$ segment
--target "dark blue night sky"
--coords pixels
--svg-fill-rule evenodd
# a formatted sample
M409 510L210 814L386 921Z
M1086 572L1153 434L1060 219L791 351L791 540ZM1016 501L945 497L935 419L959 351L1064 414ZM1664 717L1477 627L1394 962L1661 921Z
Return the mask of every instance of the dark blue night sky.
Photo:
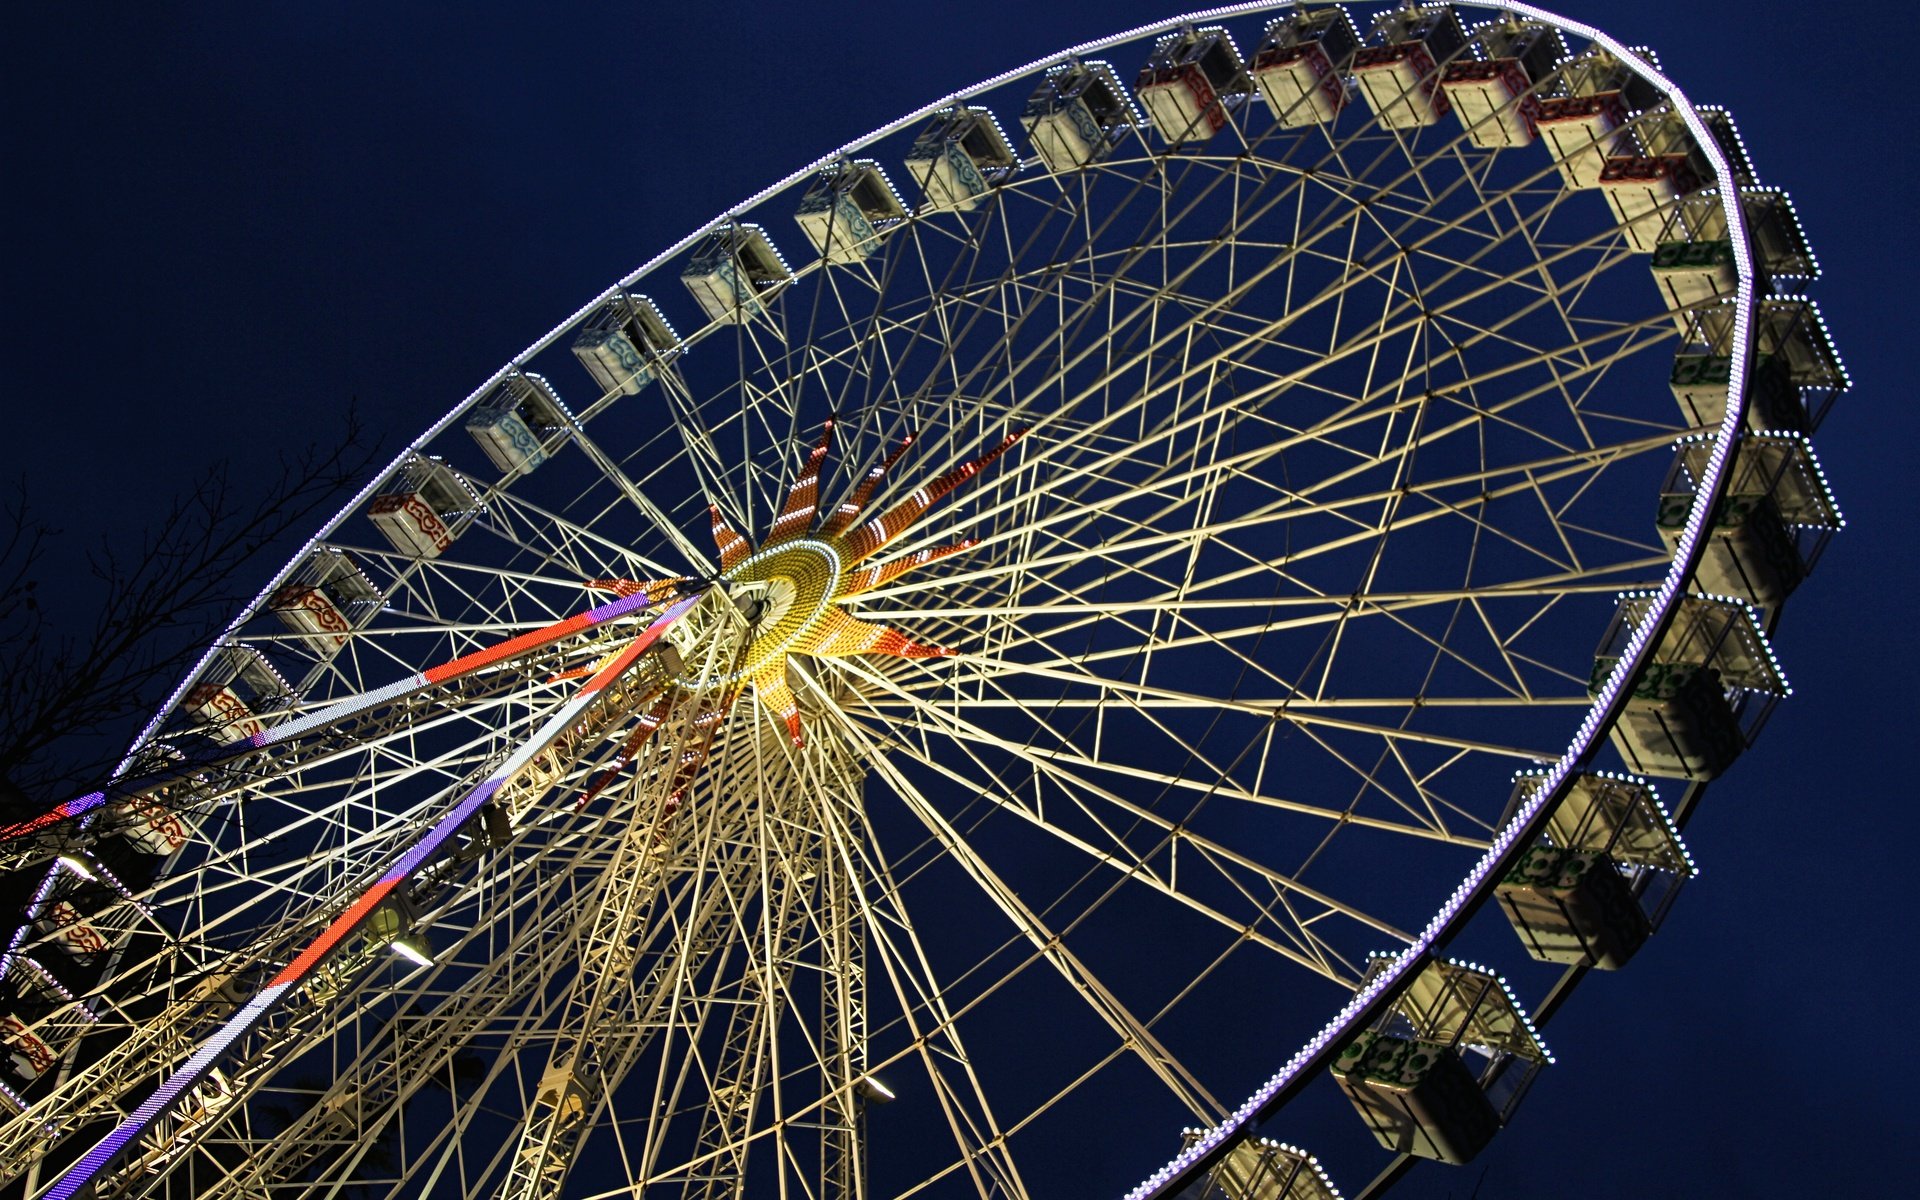
M144 513L222 456L262 462L336 433L353 396L388 454L609 282L738 200L909 108L1055 49L1172 14L1167 4L920 0L859 4L487 4L113 5L75 0L12 11L6 91L7 264L15 364L8 386L17 469L75 546L139 530ZM1910 58L1870 5L1565 0L1564 13L1660 51L1665 70L1698 102L1726 104L1738 119L1763 182L1790 190L1825 270L1816 294L1855 382L1816 439L1849 524L1790 607L1776 646L1795 690L1754 751L1707 797L1687 836L1702 871L1657 940L1618 976L1591 979L1546 1033L1557 1057L1509 1128L1471 1168L1421 1167L1394 1194L1416 1197L1879 1194L1888 1189L1918 1061L1900 1002L1917 977L1904 955L1920 825L1900 757L1913 740L1920 643L1914 632L1914 390L1898 356L1911 346L1915 95ZM83 579L67 589L76 607L98 602Z

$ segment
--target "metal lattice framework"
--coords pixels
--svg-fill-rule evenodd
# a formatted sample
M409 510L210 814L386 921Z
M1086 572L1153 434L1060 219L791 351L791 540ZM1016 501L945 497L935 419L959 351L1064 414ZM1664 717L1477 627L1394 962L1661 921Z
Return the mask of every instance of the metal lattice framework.
M1098 55L1130 70L1164 37L1224 23L1248 46L1291 6L1245 5L1131 32L987 81L849 145L668 250L530 347L418 440L274 580L156 720L120 781L5 833L12 861L46 873L4 966L43 1000L19 1026L47 1051L0 1122L0 1171L32 1195L729 1196L1049 1195L1084 1191L1098 1147L1137 1137L1144 1157L1092 1177L1118 1191L1197 1124L1210 1128L1136 1194L1167 1194L1227 1155L1429 962L1597 754L1681 597L1742 428L1756 272L1725 140L1652 68L1596 31L1512 4L1494 22L1546 22L1574 42L1513 104L1560 93L1599 55L1654 89L1618 137L1689 136L1714 170L1735 282L1679 309L1649 281L1644 238L1537 145L1486 150L1459 121L1395 125L1352 96L1333 120L1284 122L1249 84L1216 108L1218 130L1165 133L1111 81L1112 108L1081 146L1043 128L962 206L894 192L884 178L930 121L1018 106ZM1654 520L1677 437L1710 433L1671 398L1672 356L1704 327L1691 310L1724 312L1725 416L1680 536L1663 542ZM578 373L567 347L605 330L626 331L624 372ZM1622 592L1642 592L1629 634L1596 676L1595 649ZM1548 776L1502 824L1514 771Z

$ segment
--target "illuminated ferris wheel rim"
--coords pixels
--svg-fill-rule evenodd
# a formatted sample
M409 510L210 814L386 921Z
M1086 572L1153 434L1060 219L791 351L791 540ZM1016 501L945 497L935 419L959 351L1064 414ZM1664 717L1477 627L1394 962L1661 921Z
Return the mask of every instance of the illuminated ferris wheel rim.
M453 425L501 382L577 328L610 299L681 257L701 240L737 222L738 216L815 177L821 170L949 108L1056 65L1198 24L1297 8L1297 0L1264 0L1193 11L1073 46L995 75L921 106L816 159L709 220L603 290L517 354L402 449L387 466L359 490L288 561L227 628L216 646L255 614L310 553L356 513L423 448ZM1729 162L1681 89L1628 46L1597 28L1534 5L1493 0L1456 0L1460 6L1534 19L1585 39L1615 55L1622 65L1656 88L1683 119L1701 153L1712 167L1722 210L1727 222L1738 279L1730 356L1735 362L1748 363L1755 273L1737 188ZM1696 511L1676 544L1673 566L1660 586L1660 611L1650 625L1664 627L1673 602L1699 559L1702 520ZM1740 371L1729 382L1725 414L1716 434L1741 428L1747 409L1746 372ZM216 652L210 648L135 741L136 747L150 740ZM1712 455L1699 491L1715 502L1724 490L1730 456L1720 449ZM1655 638L1640 639L1615 676L1624 680ZM1607 708L1618 688L1611 685L1594 700L1594 712ZM1593 741L1605 733L1602 721L1594 732L1583 726L1575 741ZM686 346L715 330L712 324L681 341ZM820 270L825 264L816 260L800 267L794 275ZM1725 447L1727 439L1717 435L1716 446Z
M1443 944L1538 830L1547 812L1564 796L1574 774L1592 759L1626 700L1626 684L1651 655L1703 553L1707 521L1727 487L1734 433L1744 425L1748 403L1744 369L1729 382L1725 415L1698 489L1699 496L1675 545L1672 565L1655 593L1649 618L1641 623L1542 786L1495 835L1490 846L1397 961L1354 996L1325 1027L1231 1115L1133 1192L1134 1199L1154 1195L1223 1148L1235 1135L1284 1099L1294 1085L1320 1070L1342 1038L1372 1018L1410 978L1425 955ZM1291 3L1255 3L1207 9L1139 27L1041 58L929 103L815 160L698 228L609 287L525 349L413 441L303 547L233 623L229 635L257 611L309 553L351 516L418 451L449 428L501 381L577 327L609 299L685 254L696 243L837 161L907 129L938 112L1059 64L1191 25L1293 8ZM1547 23L1607 50L1671 102L1714 172L1738 278L1730 354L1736 363L1749 363L1755 271L1732 168L1681 90L1619 42L1593 27L1526 4L1462 0L1462 6L1509 13ZM216 652L211 649L138 740L145 744ZM823 263L811 262L796 273L822 269Z

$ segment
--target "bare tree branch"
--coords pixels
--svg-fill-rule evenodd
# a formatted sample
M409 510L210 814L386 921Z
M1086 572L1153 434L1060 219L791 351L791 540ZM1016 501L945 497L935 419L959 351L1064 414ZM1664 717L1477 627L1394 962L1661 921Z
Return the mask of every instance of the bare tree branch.
M343 434L333 445L281 460L279 478L254 499L239 495L227 463L209 468L193 489L155 516L135 550L103 540L86 558L99 588L99 604L85 633L76 634L50 621L37 593L49 546L62 535L35 513L23 484L0 514L0 710L0 800L42 804L97 782L210 641L254 595L263 579L362 478L373 456L358 418L350 409Z

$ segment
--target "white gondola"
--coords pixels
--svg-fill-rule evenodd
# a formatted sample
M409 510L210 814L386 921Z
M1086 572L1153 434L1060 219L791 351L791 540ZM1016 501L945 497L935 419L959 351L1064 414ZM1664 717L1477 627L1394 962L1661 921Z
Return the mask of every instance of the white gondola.
M1135 95L1161 137L1174 145L1187 140L1207 140L1226 125L1229 107L1238 104L1252 89L1238 49L1225 29L1217 27L1182 30L1159 39L1135 82Z
M1753 610L1742 600L1726 596L1690 595L1681 599L1674 619L1648 663L1631 683L1627 704L1611 730L1612 743L1635 774L1707 781L1721 774L1753 741L1776 703L1789 689ZM1624 595L1595 659L1588 689L1596 694L1618 662L1630 635L1652 612L1650 592Z
M1790 280L1805 284L1819 277L1818 264L1789 196L1777 189L1755 187L1741 189L1741 203L1753 254L1758 266L1772 282ZM1713 216L1721 221L1719 236L1725 237L1724 215L1715 204Z
M1471 143L1481 148L1495 149L1532 144L1536 137L1540 105L1539 88L1550 77L1567 49L1557 30L1543 24L1507 19L1495 21L1475 34L1485 58L1457 58L1443 69L1438 83Z
M1737 186L1742 189L1754 187L1756 180L1754 167L1730 112L1721 106L1698 106L1695 114L1721 153Z
M472 407L464 426L497 469L507 473L531 471L544 463L575 429L573 417L547 380L541 375L513 370Z
M452 545L479 511L480 502L475 488L438 458L412 454L369 504L368 516L400 553L420 559L434 559Z
M762 314L775 296L791 281L792 273L761 227L750 223L728 223L714 230L691 257L680 278L712 322L739 323Z
M95 962L111 949L121 934L114 924L115 914L133 904L124 887L99 863L90 864L84 876L62 865L33 927L43 942L85 967Z
M1450 3L1422 7L1413 5L1382 14L1375 22L1369 42L1356 53L1352 64L1353 76L1381 126L1408 130L1434 124L1450 110L1449 100L1438 86L1441 69L1465 49L1466 38L1456 13Z
M1588 772L1575 775L1561 801L1548 813L1542 834L1496 886L1495 895L1530 956L1540 961L1610 970L1624 966L1657 928L1685 882L1694 874L1693 862L1647 781L1613 773ZM1547 781L1544 770L1520 773L1502 824Z
M1595 95L1548 97L1541 100L1535 118L1536 131L1550 152L1566 186L1572 190L1599 186L1600 175L1627 119L1627 111L1618 92L1608 92Z
M1105 157L1137 117L1109 63L1088 60L1050 68L1027 102L1020 121L1045 169L1054 175L1072 172Z
M1346 11L1338 6L1300 10L1271 22L1254 57L1251 75L1270 112L1281 126L1290 128L1329 122L1344 108L1348 98L1346 76L1360 40Z
M1716 512L1695 578L1703 591L1740 597L1772 612L1810 572L1830 539L1845 524L1809 441L1797 434L1753 433L1740 442L1725 495ZM1657 529L1670 548L1675 545L1694 507L1697 489L1714 442L1702 435L1681 440L1661 498Z
M1245 1137L1235 1141L1204 1176L1189 1187L1175 1194L1172 1200L1341 1200L1341 1195L1315 1157L1297 1147L1265 1137ZM1205 1134L1201 1129L1182 1130L1183 1145L1190 1148Z
M1684 121L1664 105L1636 118L1632 125L1632 145L1606 160L1597 183L1634 251L1652 254L1663 241L1699 232L1684 226L1701 208L1683 201L1714 182L1713 167ZM1697 115L1727 162L1736 186L1749 186L1753 181L1750 163L1729 115L1723 109L1699 109Z
M33 959L22 954L10 957L9 968L0 989L5 998L0 1007L0 1062L16 1084L27 1084L40 1077L56 1063L70 1041L92 1020L73 995Z
M49 899L33 928L49 944L84 966L96 961L111 948L115 936L106 922L115 911L129 903L123 898L89 900L78 895Z
M866 158L832 163L803 197L795 218L817 251L829 262L845 264L863 261L877 251L885 235L906 220L907 210L879 164Z
M1568 189L1597 188L1606 159L1620 150L1629 116L1657 102L1660 94L1628 68L1625 63L1607 51L1594 48L1567 62L1560 68L1561 95L1541 97L1535 119L1536 128ZM1650 60L1651 54L1635 51Z
M195 838L205 814L180 810L170 805L162 798L144 795L136 795L108 806L102 833L120 838L139 853L160 858L166 858Z
M1849 379L1816 306L1804 296L1769 296L1760 300L1751 331L1755 366L1748 380L1749 401L1747 425L1755 430L1806 432L1817 426L1834 400L1849 386ZM1676 356L1670 384L1684 415L1695 425L1718 425L1724 416L1727 389L1734 367L1731 356L1736 304L1730 299L1691 310L1682 350Z
M365 627L380 611L384 601L380 591L349 555L339 550L325 546L316 548L269 599L268 606L283 625L299 635L300 643L323 660L330 658L346 645L353 632Z
M1562 64L1560 71L1560 86L1565 94L1575 96L1616 94L1629 112L1638 112L1659 104L1661 92L1655 86L1633 71L1626 61L1605 48L1594 46ZM1626 48L1631 57L1658 70L1658 56L1647 46L1631 46Z
M1643 913L1634 902L1629 886L1605 851L1539 843L1529 847L1496 886L1496 896L1530 954L1536 960L1610 970L1624 966L1649 937L1651 931Z
M941 111L917 136L905 159L908 171L925 194L927 204L936 209L972 211L992 187L1015 174L1020 163L992 112L980 107L958 106Z
M1472 1160L1513 1113L1530 1082L1550 1058L1518 1002L1498 977L1476 965L1438 958L1426 964L1384 1014L1343 1047L1330 1071L1378 1141L1387 1149L1454 1164ZM1391 957L1377 956L1370 960L1363 987L1391 965Z
M1727 355L1696 350L1677 353L1670 376L1670 388L1686 421L1694 427L1717 427L1723 420L1734 361ZM1747 380L1747 427L1761 431L1806 431L1807 413L1800 389L1794 386L1784 364L1770 359L1758 359Z
M1718 191L1704 191L1685 198L1668 217L1652 255L1651 271L1680 333L1687 333L1694 309L1733 297L1737 282L1732 243ZM1817 264L1787 194L1773 189L1741 187L1740 198L1752 260L1763 287L1788 280L1806 282L1818 276Z
M1850 381L1816 303L1800 295L1774 295L1761 299L1753 323L1755 353L1781 358L1795 386L1831 397L1846 389ZM1708 330L1707 339L1717 345L1723 340L1730 345L1733 322L1732 305L1722 304L1700 311L1701 328ZM1824 406L1811 412L1815 423L1824 413Z
M601 397L637 394L657 377L659 370L676 352L680 340L652 300L640 294L622 291L616 293L584 324L572 345L572 352L596 382Z
M1684 333L1696 307L1731 297L1735 294L1738 278L1731 238L1662 239L1655 247L1650 267L1656 284L1680 332Z
M151 794L140 794L108 803L99 828L101 839L117 839L137 854L164 858L182 847L196 835L203 818L202 813L177 810L167 799L172 788L163 785ZM154 741L136 751L129 775L142 776L171 771L184 761L186 755L170 741Z
M1711 181L1696 168L1693 154L1685 153L1641 155L1617 155L1606 158L1596 183L1613 212L1629 246L1637 252L1652 253L1657 247L1668 216L1675 211L1680 201Z
M228 742L262 733L266 727L265 715L291 701L294 689L256 648L234 645L220 648L182 701L182 708L197 722L200 731L217 742Z
M16 1084L30 1083L51 1067L58 1057L55 1047L43 1035L47 1033L18 1011L0 1012L0 1047L4 1047L6 1066Z

